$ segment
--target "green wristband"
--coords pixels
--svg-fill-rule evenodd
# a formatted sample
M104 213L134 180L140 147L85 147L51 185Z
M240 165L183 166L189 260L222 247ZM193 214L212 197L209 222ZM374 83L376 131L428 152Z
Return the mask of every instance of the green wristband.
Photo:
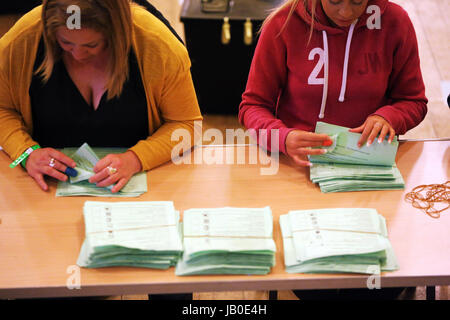
M11 163L9 167L12 168L16 167L16 166L24 160L35 150L40 148L40 146L38 145L36 145L29 148L13 162Z
M23 168L26 169L26 166L27 158L26 158L20 163Z

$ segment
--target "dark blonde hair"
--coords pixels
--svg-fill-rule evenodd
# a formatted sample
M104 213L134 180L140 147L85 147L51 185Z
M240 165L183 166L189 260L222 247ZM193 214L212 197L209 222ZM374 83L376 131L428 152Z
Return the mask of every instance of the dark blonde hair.
M308 0L288 0L282 5L276 9L266 18L261 27L261 29L276 15L282 10L287 7L291 7L285 22L281 28L278 36L285 30L289 21L297 7L300 1L303 1L305 8L309 11L310 9L311 18L310 33L308 43L311 39L314 27L315 15L316 8L318 0L311 0L311 8L308 8Z
M67 19L71 16L67 12L67 8L72 5L76 5L80 8L81 16L81 27L91 29L102 34L105 38L110 57L107 68L108 72L108 80L106 86L108 93L108 99L120 96L125 82L128 76L128 56L131 46L132 22L130 4L129 0L44 0L42 7L43 36L45 45L45 56L43 61L36 73L41 74L44 82L48 81L52 73L54 65L61 57L62 51L56 39L56 32L59 27L67 27Z

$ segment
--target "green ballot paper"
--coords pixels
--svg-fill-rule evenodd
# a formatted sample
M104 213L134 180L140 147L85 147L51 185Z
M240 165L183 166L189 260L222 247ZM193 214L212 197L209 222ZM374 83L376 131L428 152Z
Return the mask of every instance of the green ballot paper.
M291 211L285 215L280 215L280 224L283 240L285 268L288 273L349 273L378 274L383 271L393 271L399 268L393 249L389 241L385 219L375 209L365 208L335 208L331 209L303 210Z
M182 258L176 266L176 275L225 274L268 274L275 263L275 255L276 249L272 234L273 230L272 214L269 207L261 208L227 208L203 209L194 209L186 210L183 215L183 230L184 252Z
M59 181L56 192L56 197L67 196L80 196L84 195L88 196L111 197L135 197L139 196L147 191L147 176L146 172L142 172L135 174L119 192L115 193L111 192L112 186L102 188L88 182L89 178L94 175L94 168L97 162L106 155L113 153L124 153L127 149L121 148L97 148L93 149L85 142L79 149L71 148L65 148L61 151L73 159L76 163L75 169L79 174L75 177L70 177L67 182Z
M314 163L335 163L354 164L387 166L391 166L395 163L395 159L398 147L398 142L396 137L389 145L387 138L380 143L375 142L370 146L365 145L358 148L357 143L362 134L348 132L349 128L343 127L322 122L317 122L315 131L316 133L327 134L331 136L333 141L333 145L327 149L327 153L323 155L310 155L310 161Z
M375 142L370 146L363 146L359 148L357 144L361 134L349 132L349 128L329 124L322 122L317 122L315 133L323 133L328 134L331 138L334 144L327 148L327 153L322 155L312 155L308 157L313 164L310 168L310 180L315 183L318 183L321 191L325 193L332 192L356 191L379 190L395 190L404 188L404 181L395 163L395 159L398 147L398 142L396 138L389 144L386 139L380 143Z

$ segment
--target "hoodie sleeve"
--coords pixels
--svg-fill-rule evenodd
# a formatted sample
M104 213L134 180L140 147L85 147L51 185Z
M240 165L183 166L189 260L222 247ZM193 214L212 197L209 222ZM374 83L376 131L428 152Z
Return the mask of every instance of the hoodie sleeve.
M279 129L278 136L278 144L273 145L282 152L286 154L285 145L285 140L287 135L292 129L287 128L281 120L276 118L276 111L277 103L281 90L284 86L286 75L286 47L279 32L284 21L283 17L276 16L264 26L257 44L251 66L247 83L246 89L242 96L242 101L239 108L239 120L247 129L255 129L258 134L258 138L261 129L270 130L275 129ZM270 138L272 134L267 134L268 141L261 144L274 152Z
M404 12L404 18L398 24L404 27L400 31L402 37L394 53L393 60L393 68L389 79L387 97L391 104L382 107L374 113L383 117L391 124L397 135L402 135L419 124L424 119L427 112L427 99L425 95L425 89L420 68L420 63L417 40L414 28L406 12Z

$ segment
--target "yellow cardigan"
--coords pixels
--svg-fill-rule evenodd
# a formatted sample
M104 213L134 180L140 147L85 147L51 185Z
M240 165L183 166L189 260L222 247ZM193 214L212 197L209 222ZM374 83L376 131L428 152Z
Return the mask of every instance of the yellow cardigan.
M149 136L146 140L140 141L130 149L137 155L141 162L143 170L148 170L170 160L172 148L180 142L171 140L172 131L181 128L188 130L193 138L194 121L202 120L190 72L190 60L186 49L165 26L162 22L141 7L132 6L133 27L132 44L136 54L146 94L148 110ZM32 116L29 92L38 45L42 34L41 5L25 15L0 39L0 144L13 160L19 157L27 148L37 144L32 138Z

